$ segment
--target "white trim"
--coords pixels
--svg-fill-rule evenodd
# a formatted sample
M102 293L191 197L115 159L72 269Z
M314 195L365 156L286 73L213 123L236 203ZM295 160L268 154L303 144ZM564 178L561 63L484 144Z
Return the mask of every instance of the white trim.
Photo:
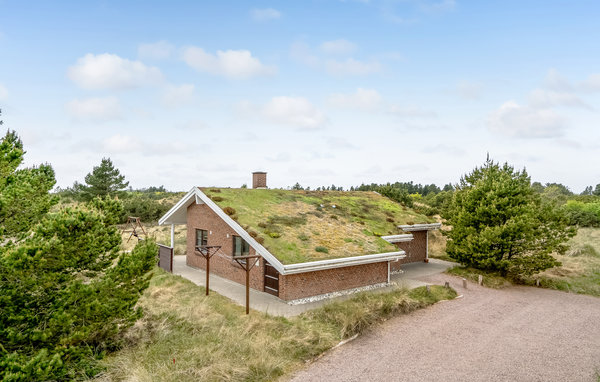
M407 257L404 251L400 250L400 251L367 255L349 257L326 260L314 261L302 263L284 265L285 270L285 274L292 274L336 268L350 266L366 264L387 261L391 261L401 259Z
M174 224L171 224L170 235L171 247L174 248Z
M400 234L398 235L381 236L381 238L391 243L405 242L410 241L414 239L414 236L411 234Z
M314 261L302 263L284 265L271 253L251 236L235 221L228 215L213 201L197 187L193 187L189 192L164 215L159 220L159 225L170 223L169 218L184 206L187 210L187 203L194 197L196 204L205 204L212 210L256 251L260 255L267 261L282 275L293 274L351 266L388 261L396 261L406 257L405 251L400 251L367 255L356 256L326 260Z
M397 227L407 232L414 231L433 230L442 228L441 227L441 223L429 223L428 224L424 224L402 225L398 225Z

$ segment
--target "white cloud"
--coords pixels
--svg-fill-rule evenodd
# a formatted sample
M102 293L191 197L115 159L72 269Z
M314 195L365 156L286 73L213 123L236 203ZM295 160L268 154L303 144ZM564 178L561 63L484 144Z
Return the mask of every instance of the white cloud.
M347 59L342 61L338 60L328 60L325 62L325 66L328 73L332 75L365 75L378 72L381 70L381 66L378 61L365 62L357 60L352 58Z
M529 104L535 108L545 108L557 106L561 106L580 107L590 109L592 108L585 103L582 99L573 93L552 91L551 90L535 89L529 94Z
M347 54L351 54L357 50L357 46L353 43L347 40L343 39L339 39L337 40L327 41L322 43L320 46L321 51L327 54L338 54L342 55Z
M82 121L101 122L120 119L122 115L122 111L118 99L115 97L107 97L103 98L74 99L65 105L66 110L73 119Z
M332 94L328 99L328 103L335 107L366 110L369 111L373 111L381 107L382 103L382 97L375 89L368 89L358 88L356 92L348 94L346 93L342 93Z
M142 58L159 60L169 58L174 50L174 46L163 39L154 43L140 44L138 48L138 56Z
M252 56L251 52L247 50L237 50L217 51L216 55L208 53L198 47L190 47L184 50L183 58L186 63L191 67L199 71L223 76L228 78L243 79L258 76L271 75L276 73L276 67L266 66L261 63L257 58Z
M589 76L588 77L588 78L581 83L580 86L583 90L590 91L600 91L600 74L593 74Z
M281 12L271 8L267 8L263 9L253 9L251 12L251 16L254 21L261 22L278 19L281 17Z
M167 86L164 94L162 100L165 105L172 107L180 106L184 104L189 103L193 97L195 88L194 84L182 84L184 85L177 86L171 85Z
M290 57L294 60L303 64L310 67L316 67L320 64L320 60L317 56L313 54L308 44L301 42L294 42L290 48Z
M1 84L0 85L0 101L2 101L8 98L9 93L6 87Z
M138 151L142 148L142 144L138 138L125 135L117 134L108 138L103 141L103 149L111 153L124 153Z
M68 69L68 77L79 86L85 89L110 89L117 90L135 88L150 84L156 83L162 80L162 74L158 68L147 66L139 61L133 61L125 59L113 54L102 54L98 55L88 54L77 60L77 63Z
M461 81L457 86L457 90L459 94L462 98L474 100L480 98L482 93L483 85L479 83L467 81Z
M527 106L522 106L513 101L509 101L501 105L499 109L490 114L488 121L488 127L492 131L518 138L549 138L562 136L565 125L564 119L551 110L545 109L537 109Z
M392 114L399 117L412 118L426 118L435 117L437 114L433 111L425 109L419 106L413 105L406 105L408 106L400 105L392 105L387 108L388 113Z
M317 108L313 105L304 97L298 97L281 96L273 98L261 108L261 115L272 123L281 124L286 124L308 129L314 129L320 127L326 123L327 119L325 115Z
M571 91L572 87L568 80L561 76L559 72L555 69L550 69L548 72L544 81L544 84L547 88L559 91Z

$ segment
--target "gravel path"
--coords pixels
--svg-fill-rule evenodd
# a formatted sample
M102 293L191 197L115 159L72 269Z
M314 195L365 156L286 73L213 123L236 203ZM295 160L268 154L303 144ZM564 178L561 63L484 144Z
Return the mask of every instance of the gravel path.
M389 320L351 342L332 351L292 377L293 381L547 381L597 381L596 373L600 373L600 298L528 287L513 287L501 290L488 289L469 282L467 291L462 288L460 279L442 274L422 279L431 283L442 284L447 280L464 297L451 301L439 303L431 307Z

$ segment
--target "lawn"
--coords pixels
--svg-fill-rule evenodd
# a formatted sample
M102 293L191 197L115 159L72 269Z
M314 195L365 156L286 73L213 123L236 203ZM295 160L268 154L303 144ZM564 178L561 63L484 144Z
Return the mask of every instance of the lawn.
M204 192L280 260L285 264L396 251L396 247L382 239L381 235L391 235L399 233L397 225L432 222L433 220L374 192L308 191L276 190L257 189L203 188Z
M98 379L109 381L197 381L236 380L269 381L290 373L345 339L362 332L375 324L392 316L422 308L441 300L454 298L456 294L453 290L434 285L429 293L423 288L412 290L399 289L384 293L361 293L347 300L333 303L290 319L272 316L254 311L248 317L244 313L244 308L215 293L205 297L204 289L186 280L157 269L150 286L139 303L145 312L142 319L124 335L124 348L103 361L106 370Z

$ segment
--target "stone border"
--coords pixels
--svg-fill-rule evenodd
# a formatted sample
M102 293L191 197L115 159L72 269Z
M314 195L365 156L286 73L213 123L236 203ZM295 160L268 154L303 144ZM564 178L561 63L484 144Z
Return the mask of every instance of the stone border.
M360 292L372 290L391 286L396 284L394 283L389 283L385 282L383 283L373 284L371 285L360 287L339 291L337 291L319 295L303 298L292 300L285 302L289 305L298 305L310 303L333 298L343 296Z

